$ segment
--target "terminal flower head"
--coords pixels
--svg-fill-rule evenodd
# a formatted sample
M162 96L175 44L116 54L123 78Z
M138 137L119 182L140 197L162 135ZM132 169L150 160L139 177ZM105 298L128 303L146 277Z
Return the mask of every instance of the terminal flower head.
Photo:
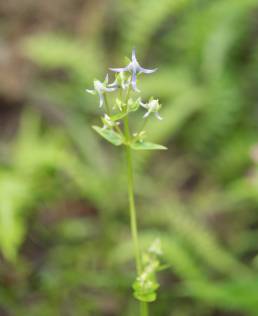
M136 52L134 48L132 51L132 57L131 61L126 67L122 68L110 68L111 71L115 72L119 72L119 73L123 72L130 71L132 75L132 79L131 81L133 89L134 90L138 92L139 92L139 90L136 85L137 75L142 73L149 74L154 72L158 69L157 68L153 69L148 69L141 67L136 58Z
M107 92L111 92L116 90L117 89L114 85L114 87L108 87L108 73L105 78L104 82L102 82L98 80L94 80L93 85L94 83L94 89L86 89L87 92L94 95L98 94L99 96L100 101L99 106L102 107L104 103L104 93Z
M140 105L146 109L147 109L147 111L143 117L146 118L152 113L154 113L157 118L157 119L161 120L163 119L160 115L158 111L161 109L161 104L160 104L158 99L150 99L148 103L144 103L141 101L140 100Z

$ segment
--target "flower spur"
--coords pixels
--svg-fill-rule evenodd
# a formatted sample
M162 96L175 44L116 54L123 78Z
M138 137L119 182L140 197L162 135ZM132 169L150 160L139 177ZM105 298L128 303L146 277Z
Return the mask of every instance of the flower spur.
M120 73L123 72L130 71L132 74L132 86L134 91L140 92L136 85L137 75L142 73L149 74L154 72L158 69L157 68L153 69L148 69L144 68L141 66L140 65L136 58L136 52L134 48L132 51L132 59L131 61L126 67L122 68L110 68L111 71Z
M93 85L94 83L94 89L86 89L87 92L91 94L96 95L96 92L99 96L100 102L99 104L99 107L102 107L104 103L104 93L107 92L112 92L116 90L118 88L114 86L110 87L108 87L108 78L109 80L108 73L105 78L104 82L102 82L98 80L94 80Z

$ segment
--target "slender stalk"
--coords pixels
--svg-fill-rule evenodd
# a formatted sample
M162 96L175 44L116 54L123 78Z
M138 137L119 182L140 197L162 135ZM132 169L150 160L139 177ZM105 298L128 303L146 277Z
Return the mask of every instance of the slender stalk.
M141 256L139 243L138 232L137 223L136 212L134 194L133 172L132 163L131 150L129 146L125 146L126 154L127 168L128 190L129 205L130 217L130 223L132 238L133 239L134 251L136 266L137 273L139 276L142 272ZM147 303L141 301L140 306L140 315L143 316L148 316L148 307Z
M139 315L143 316L147 316L149 315L148 310L148 304L145 302L141 302L140 308L140 312L141 314Z
M125 145L125 150L127 166L127 170L128 192L129 205L130 219L130 225L134 248L134 252L136 265L137 275L141 275L142 271L141 255L139 243L138 232L136 212L134 193L133 170L131 149L129 145ZM124 119L124 129L126 140L130 144L131 138L128 115ZM144 302L140 302L140 316L148 316L148 305ZM126 94L125 101L127 106L128 101L130 96L131 88L129 87Z
M137 140L141 137L139 137L141 132L145 130L144 129L146 126L148 121L148 117L146 118L145 118L141 128L139 129L136 136L136 140Z
M109 116L111 115L111 111L110 108L106 94L106 93L103 94L104 98L104 102L106 111ZM114 127L119 134L121 135L123 134L121 130L118 125L115 125Z
M104 100L106 111L109 116L111 115L111 111L109 105L106 93L104 93L103 96L104 96Z
M130 218L130 225L134 248L134 252L136 264L136 267L138 275L140 274L142 270L141 261L140 249L139 245L138 232L136 214L134 192L133 176L132 163L131 150L129 146L125 146L126 153L127 169L128 191L129 206Z

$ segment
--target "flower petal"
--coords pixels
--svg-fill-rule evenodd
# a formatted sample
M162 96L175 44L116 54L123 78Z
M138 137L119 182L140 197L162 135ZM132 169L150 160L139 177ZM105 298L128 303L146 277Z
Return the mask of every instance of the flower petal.
M148 108L147 103L144 103L140 100L139 102L142 107L147 108Z
M147 118L150 114L152 112L149 111L145 113L143 117L143 118Z
M155 112L155 117L156 115L157 119L162 120L163 119L158 112Z
M121 68L108 68L112 71L115 72L123 72L128 71L128 65L127 67Z
M99 93L100 103L99 102L99 107L102 107L104 103L104 98L102 93Z
M113 86L115 87L103 87L103 90L107 92L112 92L117 90L118 86Z
M132 75L132 86L134 91L139 92L141 91L137 88L136 83L137 78L136 73L137 72L133 72Z
M132 61L133 63L137 63L138 65L138 62L136 58L136 50L134 47L132 50Z
M105 79L104 78L104 83L107 84L108 84L109 76L107 72Z
M139 67L139 72L142 73L149 74L154 72L159 68L151 69L147 69L140 66Z
M95 90L87 89L85 91L93 95L97 94L96 93L96 91Z

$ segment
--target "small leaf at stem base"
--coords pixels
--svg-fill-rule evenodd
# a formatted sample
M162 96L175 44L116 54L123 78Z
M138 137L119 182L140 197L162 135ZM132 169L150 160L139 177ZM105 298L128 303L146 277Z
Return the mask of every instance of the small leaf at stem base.
M167 148L167 147L157 144L153 144L155 143L140 141L142 142L137 141L139 142L135 142L130 145L131 148L135 150L166 150Z
M92 126L93 129L100 135L105 139L111 143L116 146L122 145L123 143L123 139L121 135L111 129L105 128L107 129L104 129L100 127L96 126Z

